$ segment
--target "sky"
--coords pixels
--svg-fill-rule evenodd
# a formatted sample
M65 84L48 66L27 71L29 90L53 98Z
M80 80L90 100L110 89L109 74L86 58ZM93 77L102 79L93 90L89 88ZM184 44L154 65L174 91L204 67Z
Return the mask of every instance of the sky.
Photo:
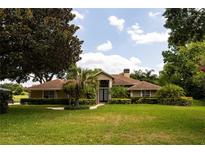
M165 10L163 9L146 9L140 8L130 9L81 9L77 9L77 8L72 11L76 16L72 22L80 27L76 34L80 39L84 41L82 46L83 52L80 56L82 59L76 63L79 67L92 69L95 68L102 68L105 72L113 74L121 73L124 68L129 68L131 72L141 69L143 70L148 69L154 69L156 74L163 68L163 62L162 51L166 50L168 46L167 40L168 38L168 30L163 27L165 20L162 15ZM22 84L27 87L39 83L34 83L31 81ZM3 81L8 83L8 80Z
M143 70L148 69L154 69L157 74L161 70L163 66L163 62L162 51L166 50L167 46L168 30L163 27L165 20L162 16L164 9L145 9L139 8L137 9L74 9L73 13L76 14L76 19L75 17L74 23L78 25L80 29L77 33L80 39L84 40L83 49L82 59L76 64L79 66L85 68L100 68L109 73L118 73L122 72L124 68L129 68L131 71L141 69Z

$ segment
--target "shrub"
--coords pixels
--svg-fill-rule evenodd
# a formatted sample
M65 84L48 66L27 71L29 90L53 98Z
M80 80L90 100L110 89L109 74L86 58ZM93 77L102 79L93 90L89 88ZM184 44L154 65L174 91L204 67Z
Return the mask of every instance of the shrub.
M131 99L125 98L113 98L107 103L112 104L131 104Z
M159 104L159 100L158 102L159 99L154 97L143 97L139 99L138 102L140 104Z
M179 98L183 96L185 96L185 92L184 89L179 86L173 84L169 84L164 86L157 92L157 96L160 98Z
M96 95L95 88L91 87L93 86L87 85L86 85L83 90L83 94L82 94L84 98L90 99L94 99Z
M192 100L181 98L161 98L157 101L159 101L159 104L168 105L175 105L184 106L188 106L192 105Z
M179 98L165 98L149 97L144 97L140 98L137 100L136 98L135 100L131 102L134 104L155 104L170 105L188 106L190 106L192 103L192 99L190 98L185 97Z
M139 99L143 98L141 97L132 97L131 99L131 103L134 104L139 104Z
M114 98L128 98L129 95L127 89L125 87L121 86L113 86L111 89L111 96Z
M66 98L67 99L36 99L32 98L34 99L21 99L20 103L23 105L25 104L32 105L67 105L76 103L73 101L75 100L71 100L70 102L70 100ZM91 105L95 104L95 99L79 99L79 104L82 105Z
M80 106L81 105L92 105L96 104L96 103L95 99L87 99L81 98L83 99L79 99Z

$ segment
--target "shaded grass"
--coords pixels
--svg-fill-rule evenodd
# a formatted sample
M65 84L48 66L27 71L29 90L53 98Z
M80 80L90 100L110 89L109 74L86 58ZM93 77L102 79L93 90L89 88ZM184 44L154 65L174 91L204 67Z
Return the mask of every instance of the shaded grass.
M11 106L9 113L0 116L0 144L205 144L205 107L201 106L184 107L159 105L144 105L140 104L138 105L106 105L95 110L80 110L72 111L68 110L62 111L46 110L46 106Z

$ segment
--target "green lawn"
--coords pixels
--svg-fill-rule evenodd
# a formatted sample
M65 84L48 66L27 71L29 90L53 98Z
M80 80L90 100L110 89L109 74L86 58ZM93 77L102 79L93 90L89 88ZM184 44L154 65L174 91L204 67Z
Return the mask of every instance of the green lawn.
M10 110L8 114L0 115L0 144L205 144L205 106L179 107L180 106L153 105L141 105L106 105L95 110L83 110L69 111L71 110L61 111L47 110L45 106L10 106Z

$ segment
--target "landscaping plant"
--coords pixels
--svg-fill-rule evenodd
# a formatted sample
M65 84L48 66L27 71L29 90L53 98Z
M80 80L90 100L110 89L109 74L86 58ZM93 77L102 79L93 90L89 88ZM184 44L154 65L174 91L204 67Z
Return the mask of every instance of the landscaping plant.
M126 88L122 86L113 86L111 90L111 96L114 98L128 98L128 96L129 96Z
M185 92L184 89L179 86L172 84L168 84L164 86L157 92L157 96L160 98L179 98L183 96L185 96Z

